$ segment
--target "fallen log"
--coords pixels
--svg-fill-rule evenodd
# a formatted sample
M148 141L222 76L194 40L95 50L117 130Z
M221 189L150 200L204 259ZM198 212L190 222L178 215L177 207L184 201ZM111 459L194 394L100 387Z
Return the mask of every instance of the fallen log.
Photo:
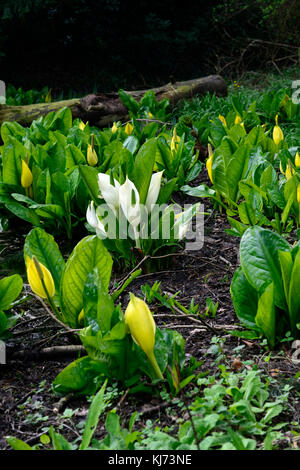
M79 118L92 124L101 127L109 125L114 121L123 120L128 118L128 111L121 101L117 92L111 93L91 94L84 97L48 103L44 103L22 106L18 106L0 105L0 125L6 121L15 121L24 126L30 125L32 121L52 111L56 111L64 107L70 108L73 118ZM158 101L168 99L172 108L180 99L188 99L208 92L212 94L214 93L218 96L227 96L227 87L226 83L222 77L218 75L210 75L210 76L182 82L170 83L160 87L152 89ZM138 102L148 90L137 90L129 92Z

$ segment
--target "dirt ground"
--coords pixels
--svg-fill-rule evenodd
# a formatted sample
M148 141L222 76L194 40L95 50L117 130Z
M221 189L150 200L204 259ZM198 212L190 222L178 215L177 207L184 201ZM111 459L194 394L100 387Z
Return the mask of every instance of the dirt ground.
M171 257L169 266L155 273L143 274L130 285L130 291L141 296L140 286L147 283L151 285L156 281L161 281L162 292L173 294L180 290L177 300L187 307L193 297L196 304L204 307L209 296L213 302L218 302L218 309L215 318L207 318L208 327L186 316L176 315L162 305L156 304L151 305L157 325L178 330L186 340L186 354L202 361L201 370L209 370L213 375L216 365L206 354L211 345L212 336L222 336L225 340L224 349L228 363L232 365L237 356L233 349L240 345L245 346L238 352L238 359L242 362L251 359L259 367L278 380L278 386L288 383L293 385L292 397L300 391L299 383L294 377L300 367L291 361L291 343L283 344L283 352L275 351L268 361L264 361L265 353L261 345L261 340L246 340L230 335L227 330L239 329L240 327L232 305L229 288L233 274L239 263L238 257L239 239L226 234L224 229L229 227L225 216L214 211L210 202L204 199L205 209L205 239L203 249L196 251L183 251ZM42 356L40 352L41 348L63 345L81 344L76 337L62 329L45 311L38 299L32 297L17 309L25 312L13 330L13 337L7 341L7 365L0 365L0 449L9 449L4 436L13 436L23 440L31 445L37 443L45 427L52 425L68 439L73 441L78 435L76 424L86 418L90 402L84 397L69 396L65 402L51 391L51 383L60 371L77 356L59 355ZM119 395L112 386L111 408L116 406L118 412L125 425L134 410L142 413L136 424L137 428L143 427L148 419L159 419L160 426L171 425L174 420L167 403L159 396L141 395L137 396L128 394L123 390ZM1 239L0 262L10 257L15 267L22 266L22 256L21 251L24 237L22 233L3 233ZM299 421L300 409L291 399L290 414L285 421ZM99 423L95 436L99 438L105 435L104 418ZM70 419L60 418L66 407L75 411ZM128 289L122 294L121 301L125 307L128 301Z

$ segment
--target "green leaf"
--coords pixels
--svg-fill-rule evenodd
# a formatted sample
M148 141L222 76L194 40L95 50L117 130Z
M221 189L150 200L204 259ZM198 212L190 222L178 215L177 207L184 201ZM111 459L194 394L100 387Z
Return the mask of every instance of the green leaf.
M260 297L258 303L258 308L255 320L257 324L261 329L266 337L272 349L275 344L276 322L276 317L274 305L274 284L272 281L266 288Z
M66 440L62 435L54 431L53 427L51 426L49 429L49 436L51 437L53 448L53 450L74 450L73 445Z
M24 257L26 263L26 257L32 259L33 255L51 272L54 281L56 293L57 295L59 293L62 274L65 264L64 260L56 243L53 237L42 229L40 228L35 228L30 231L25 240L24 249Z
M133 181L139 193L140 199L140 204L145 204L152 175L155 161L156 151L157 144L155 139L151 139L146 141L140 149L135 158L134 168L133 175Z
M86 165L80 165L79 167L79 171L82 178L84 182L93 201L98 204L99 189L97 176L99 172L97 168L88 166Z
M0 311L0 339L2 334L8 327L8 318L4 312L2 311Z
M21 182L21 162L22 158L25 159L27 151L25 147L16 139L13 137L9 137L8 141L4 148L2 155L3 175L3 182L9 184L16 185L20 186Z
M6 440L9 445L15 450L33 450L33 448L25 442L21 440L14 437L6 437Z
M124 90L120 89L118 92L120 98L122 102L134 116L137 115L137 114L139 110L139 104L130 94L125 92Z
M248 229L243 235L240 246L240 260L243 271L248 281L259 293L263 293L266 287L272 282L274 282L274 290L275 304L279 307L285 309L286 305L283 288L280 265L278 255L278 251L290 251L290 247L286 240L270 230L255 226Z
M235 311L240 321L247 326L251 328L256 328L255 317L257 312L258 302L258 293L247 280L245 276L241 267L239 267L235 272L231 283L230 290L231 295Z
M91 404L86 421L84 430L81 444L78 450L83 450L87 449L89 445L96 428L101 414L105 408L105 404L104 395L107 383L106 380L103 385L94 398Z
M35 212L35 211L29 208L23 206L17 202L7 202L9 203L5 203L5 207L11 212L18 217L32 224L32 225L39 226L40 224L40 220L38 216Z
M290 322L293 333L297 333L297 329L296 325L300 322L300 288L299 290L300 282L300 248L296 255L293 265L290 278L290 285L288 298L288 302Z
M0 310L5 310L9 309L12 302L14 302L21 292L23 287L23 282L21 276L17 274L11 276L5 277L0 280Z
M79 242L68 259L62 276L61 287L61 305L63 312L64 321L72 327L77 327L78 323L78 316L83 307L83 293L84 287L88 274L98 267L98 271L104 291L107 292L108 290L112 266L112 258L100 239L96 236L88 236Z
M97 332L100 326L101 333L105 333L110 330L111 323L111 319L114 309L114 304L112 299L108 293L103 289L101 280L97 266L92 272L88 274L84 287L83 295L84 323L86 327L91 325L93 332Z
M289 295L290 283L293 266L293 264L292 253L288 251L279 251L278 254L281 270L282 277L285 296L287 304L288 306L289 302Z
M109 364L105 364L99 361L93 361L89 356L85 356L74 361L62 370L55 379L53 383L54 391L61 394L66 394L70 392L75 392L81 395L95 393L101 382L103 382L103 377L108 375Z

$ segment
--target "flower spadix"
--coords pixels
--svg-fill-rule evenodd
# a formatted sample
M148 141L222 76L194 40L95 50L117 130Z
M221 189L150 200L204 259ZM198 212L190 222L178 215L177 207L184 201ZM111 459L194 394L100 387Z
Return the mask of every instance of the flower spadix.
M31 170L30 170L28 165L25 160L22 159L22 163L21 180L21 184L24 189L26 189L30 187L33 181L33 176Z
M55 287L54 283L53 278L50 272L43 264L39 262L35 256L31 259L27 258L27 278L33 292L37 295L42 298L52 298L55 294Z
M154 354L155 336L156 325L152 315L146 303L142 300L130 293L130 300L125 313L125 322L128 326L132 337L135 343L143 350L152 366L158 378L163 379L161 371L158 365Z
M275 125L273 129L273 140L276 145L280 145L279 144L283 139L284 141L284 136L282 131L278 124L278 115L276 115L275 121Z

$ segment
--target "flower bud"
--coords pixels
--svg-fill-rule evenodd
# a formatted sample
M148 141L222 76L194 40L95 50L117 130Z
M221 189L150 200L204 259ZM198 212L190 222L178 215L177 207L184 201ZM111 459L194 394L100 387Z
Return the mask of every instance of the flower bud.
M113 133L117 132L118 128L117 124L115 123L117 122L114 122L112 128L111 129L112 133Z
M87 161L90 166L96 166L98 162L98 159L97 154L92 145L88 144L87 155Z
M132 127L131 123L128 122L125 127L125 132L127 135L131 135L131 134L133 130L133 125Z
M31 171L29 168L27 163L22 158L22 165L21 180L21 184L24 189L29 188L31 185L33 180L33 176Z
M156 373L158 378L163 379L163 377L154 355L155 335L156 326L152 315L147 305L143 300L136 297L130 293L130 300L125 313L125 322L128 326L132 337L135 343L144 351Z
M221 115L217 116L219 117L219 119L225 127L227 127L227 123L225 117Z
M280 145L279 144L283 139L284 141L284 136L282 131L278 124L278 115L276 115L275 122L276 120L276 124L273 129L273 140L276 145Z
M32 257L34 258L27 261L27 278L33 292L42 298L47 298L47 292L51 299L55 294L55 287L54 283L53 278L50 272L44 265L39 262L35 256Z
M208 174L209 177L211 182L213 183L212 176L212 168L213 158L214 152L213 154L212 148L210 144L208 144L208 149L209 157L206 162L206 166Z

